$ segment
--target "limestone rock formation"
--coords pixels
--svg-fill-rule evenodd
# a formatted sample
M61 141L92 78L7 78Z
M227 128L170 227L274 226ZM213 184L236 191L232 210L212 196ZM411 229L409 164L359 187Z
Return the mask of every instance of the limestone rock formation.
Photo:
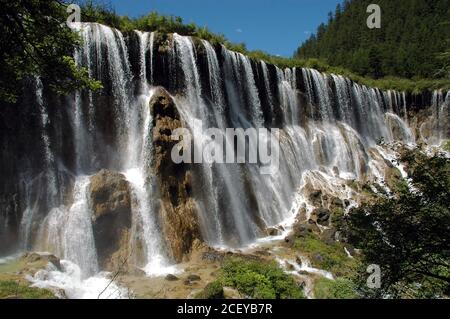
M168 93L162 88L158 88L154 94L150 102L150 106L153 117L153 134L154 156L153 169L156 176L160 195L159 208L163 231L168 245L171 249L172 255L176 262L181 262L192 250L194 241L201 239L197 215L196 206L192 197L192 177L189 165L184 163L178 164L174 163L171 158L171 154L172 148L179 142L171 139L172 131L183 126L181 119L174 102Z
M107 170L102 170L95 175L91 177L90 198L93 210L92 216L94 236L99 260L99 264L102 269L114 270L122 264L129 257L129 240L132 216L131 211L131 200L130 187L128 182L122 174Z

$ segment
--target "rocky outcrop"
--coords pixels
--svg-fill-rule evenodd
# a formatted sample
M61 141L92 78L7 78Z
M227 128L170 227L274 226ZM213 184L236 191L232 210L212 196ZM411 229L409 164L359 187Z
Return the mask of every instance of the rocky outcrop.
M157 88L150 102L150 106L153 117L153 134L154 156L153 169L157 179L157 186L160 194L159 209L163 230L167 244L171 249L172 255L176 262L181 262L192 250L194 241L201 239L197 215L196 206L192 197L192 177L189 165L184 163L176 164L171 157L172 148L179 142L171 139L172 132L178 128L182 128L183 126L180 116L173 100L164 88Z
M132 217L131 208L131 200L130 187L124 176L119 173L107 170L102 170L95 175L91 177L90 198L93 211L92 219L94 235L99 263L101 269L114 270L126 263L124 261L128 260L130 254L129 247L130 230Z
M57 269L61 271L60 259L55 256L51 254L31 252L23 254L20 260L24 266L24 270L32 270L36 271L36 269L45 269L50 262ZM31 274L34 271L30 271Z
M311 214L311 219L316 222L320 225L324 226L328 226L329 225L330 217L331 214L329 210L325 208L316 208Z

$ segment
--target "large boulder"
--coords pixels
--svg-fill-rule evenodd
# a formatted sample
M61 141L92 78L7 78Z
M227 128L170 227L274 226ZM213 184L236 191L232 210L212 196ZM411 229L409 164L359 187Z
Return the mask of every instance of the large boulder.
M311 214L311 219L316 222L320 225L324 226L328 226L329 224L331 214L329 210L325 208L316 208Z
M119 173L107 170L102 170L95 175L91 177L90 194L90 198L93 211L92 219L94 236L100 267L103 269L114 270L122 264L125 259L129 257L129 242L131 223L132 219L130 186L124 175Z
M171 157L172 148L179 142L171 139L172 131L178 128L182 128L183 124L175 104L172 98L164 88L159 87L154 94L149 103L153 117L153 138L154 152L153 171L157 177L157 186L160 196L159 207L157 207L159 211L162 226L167 244L171 249L172 255L175 261L180 262L192 252L194 242L201 239L196 207L192 194L192 177L190 165L185 163L175 164Z

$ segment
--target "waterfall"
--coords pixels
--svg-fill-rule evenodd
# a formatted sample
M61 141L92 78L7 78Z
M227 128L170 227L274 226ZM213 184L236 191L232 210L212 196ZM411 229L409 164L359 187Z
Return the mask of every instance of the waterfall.
M43 86L42 81L38 78L36 78L36 100L39 108L41 119L42 136L42 140L44 148L44 157L46 173L48 188L47 190L48 194L48 200L51 205L54 199L57 194L57 183L56 176L53 170L55 165L54 160L54 156L52 152L50 142L50 138L48 132L47 133L49 122L49 116L47 112L47 107L44 102L43 93Z
M52 151L50 137L48 130L50 122L47 106L44 99L43 90L43 84L40 78L36 77L33 82L34 86L36 103L38 108L40 120L40 128L41 140L43 148L43 159L44 165L43 167L45 179L44 198L44 203L39 203L33 199L31 194L32 192L31 187L36 187L36 184L29 180L26 190L26 197L25 209L22 214L21 227L22 246L26 249L32 246L31 240L32 234L32 228L37 214L42 206L52 206L57 204L58 200L58 193L57 176L55 172L55 159ZM42 187L40 183L38 187Z
M60 229L64 229L63 239L64 247L64 258L74 262L79 266L83 274L87 277L94 274L98 271L97 256L92 227L91 216L92 216L88 198L88 191L90 183L88 177L81 177L75 182L74 191L74 202L67 212L67 219L63 225L55 225Z
M42 251L50 251L65 259L77 264L85 278L93 275L98 272L97 252L96 251L91 219L92 213L89 201L89 192L90 181L88 176L79 176L75 182L73 192L73 203L70 207L64 206L53 208L43 221L38 237L39 241L38 246Z
M221 77L220 68L216 52L210 43L205 40L202 40L202 43L205 47L208 64L210 89L212 100L215 106L217 106L220 112L223 112L225 102L224 101L223 92L221 88Z
M139 40L139 59L140 69L139 74L141 85L141 90L144 92L149 89L147 83L153 83L153 47L155 34L154 32L150 33L138 31L135 31L138 36ZM149 55L148 60L147 57L147 52ZM147 65L147 60L149 62Z
M270 107L270 114L273 114L274 105L274 101L271 90L270 86L269 73L267 66L267 64L263 61L261 61L263 76L265 88L267 95L268 103Z
M96 23L80 23L77 28L83 40L82 45L74 54L75 62L104 83L104 88L98 92L79 91L59 102L46 90L39 79L33 82L34 98L39 122L35 131L40 135L39 152L31 160L42 157L43 173L13 182L24 187L20 231L24 248L48 251L77 264L85 278L99 271L95 241L92 230L89 181L101 168L121 172L129 183L132 200L132 219L130 247L143 247L144 261L139 266L149 275L162 274L171 264L170 253L158 214L158 179L152 169L154 151L160 145L153 145L153 119L149 104L157 86L164 86L173 99L183 124L192 132L195 151L210 143L221 143L220 139L212 141L204 130L216 127L223 137L222 147L233 149L235 138L225 135L227 128L263 128L273 123L279 130L275 138L280 142L278 171L262 176L259 163L220 164L216 163L194 163L189 167L193 182L192 196L198 216L202 238L208 245L234 248L249 245L266 235L267 228L285 224L286 220L292 220L308 199L301 190L326 187L335 193L343 192L339 186L350 180L380 177L384 163L374 156L378 141L415 143L409 124L412 120L407 93L370 88L335 74L327 75L312 69L280 68L256 61L218 45L175 34L162 42L156 33L133 31L125 33ZM432 97L433 139L440 142L448 138L448 112L450 93L436 91ZM24 139L16 138L22 152L35 152ZM238 139L239 147L257 147ZM53 139L56 134L61 140L56 148ZM60 181L59 174L67 177Z

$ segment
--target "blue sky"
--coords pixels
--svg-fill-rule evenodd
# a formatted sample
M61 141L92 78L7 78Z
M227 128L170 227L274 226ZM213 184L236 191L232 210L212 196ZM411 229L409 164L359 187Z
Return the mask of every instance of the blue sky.
M222 33L233 42L245 42L250 50L260 49L275 55L291 56L300 43L309 37L311 32L315 32L316 28L321 22L325 22L329 11L334 11L337 4L343 0L109 0L119 15L139 16L155 10L160 13L181 16L185 22L194 22L201 26L206 26L214 32Z

